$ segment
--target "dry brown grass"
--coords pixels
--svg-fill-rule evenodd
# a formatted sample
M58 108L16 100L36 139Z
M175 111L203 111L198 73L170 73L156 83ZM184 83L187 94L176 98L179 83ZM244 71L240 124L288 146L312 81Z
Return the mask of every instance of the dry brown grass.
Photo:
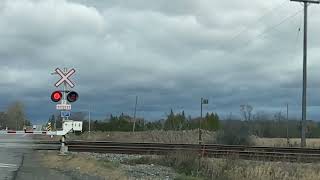
M144 163L149 164L153 163L173 167L178 173L199 177L199 179L226 180L320 180L320 163L301 163L279 162L268 162L248 160L244 160L233 158L226 159L204 158L201 159L201 169L198 165L199 159L198 155L191 152L174 152L165 156L153 156L143 157L130 162L139 164Z
M82 140L103 141L108 141L131 142L148 142L171 143L198 143L198 131L196 130L182 131L166 131L154 130L156 131L132 132L92 132L90 133L86 132L79 136L77 136L72 134L69 136L69 140ZM202 136L204 141L208 141L213 137L214 133L215 132L203 131Z
M256 145L261 146L269 146L282 147L286 147L288 146L286 138L254 138L254 141ZM320 146L320 138L310 138L308 139L307 140L307 147L314 148L319 148ZM300 145L301 139L299 138L290 138L289 142L290 144L289 146L295 147L299 147Z
M108 141L131 142L148 142L171 143L198 143L198 130L174 131L169 131L153 130L155 131L131 132L92 132L90 133L86 132L78 136L71 133L67 136L67 140L77 140L100 141ZM262 138L252 137L254 144L258 146L288 147L286 138ZM307 147L314 148L320 148L320 138L308 138L307 141ZM204 131L202 136L204 142L214 142L215 136L215 132ZM34 139L41 140L60 140L60 136L54 136L54 137L38 135L39 136L34 136ZM290 147L300 147L300 138L290 138Z
M72 155L64 156L60 156L55 152L41 152L40 154L43 161L42 160L43 165L49 168L54 168L63 171L75 171L75 170L81 173L82 174L95 175L93 176L101 177L105 179L118 180L124 180L129 178L127 177L126 177L125 173L120 170L116 167L110 162L102 161L98 161L89 156L83 156L85 155L79 156Z
M79 136L72 134L68 136L69 140L77 140L108 141L131 142L148 142L171 143L198 143L198 130L174 131L169 131L153 130L155 131L131 132L92 132L90 133L86 132ZM262 138L252 137L253 143L258 146L288 147L287 138ZM206 131L202 131L202 137L204 142L214 142L215 136L215 132ZM320 138L308 138L307 141L307 147L314 148L320 148ZM291 147L300 147L300 138L291 138L289 142Z
M220 179L243 180L320 180L320 163L305 164L299 163L275 162L266 162L243 160L221 159L206 159L203 163L205 166L206 175L211 179Z
M270 162L254 161L234 159L220 159L202 158L201 171L205 178L206 179L219 179L223 180L227 179L234 180L320 180L320 163L299 163L277 162ZM100 140L109 141L132 142L150 142L173 143L198 143L198 131L146 131L144 132L97 132L85 133L79 136L69 135L69 140ZM110 163L102 163L88 157L72 157L69 159L65 157L58 156L54 153L53 155L44 155L44 161L46 166L50 166L55 168L60 167L72 169L76 169L84 173L97 175L103 177L112 177L109 179L126 179L124 173L117 169ZM178 164L175 169L180 172L185 170L188 172L195 172L191 169L199 169L194 166L187 166L191 164L196 166L197 164L192 156L186 156L182 153L178 153L173 157L165 156L166 164L171 164L171 166ZM286 147L288 146L286 138L260 138L252 137L256 146L273 146ZM307 147L320 148L320 139L313 138L315 139L307 139ZM204 132L203 137L204 141L211 142L215 135L213 132ZM300 139L296 138L290 140L290 146L300 146ZM147 161L159 161L159 158L155 158Z

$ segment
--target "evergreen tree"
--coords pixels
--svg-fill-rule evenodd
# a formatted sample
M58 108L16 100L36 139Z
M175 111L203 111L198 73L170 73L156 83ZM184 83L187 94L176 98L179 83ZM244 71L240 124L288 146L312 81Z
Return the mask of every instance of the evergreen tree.
M187 127L185 114L183 110L182 113L174 114L172 110L172 108L170 112L170 113L165 121L165 130L181 130L186 128Z
M219 117L217 113L207 113L205 117L205 119L203 125L203 129L212 130L210 131L215 131L219 129L220 127L220 122Z

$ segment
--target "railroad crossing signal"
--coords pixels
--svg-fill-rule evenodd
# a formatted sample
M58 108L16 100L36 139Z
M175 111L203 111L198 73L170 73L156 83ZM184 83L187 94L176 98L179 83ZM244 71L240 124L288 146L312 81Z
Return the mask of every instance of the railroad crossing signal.
M78 98L79 96L77 92L73 91L70 92L70 91L66 89L67 87L65 86L69 85L72 89L75 86L73 82L69 79L75 72L75 70L73 67L72 69L68 71L67 68L64 68L64 71L63 71L58 68L56 68L54 73L51 74L56 74L60 75L61 78L55 84L56 87L59 87L62 83L64 86L63 91L54 91L51 95L51 100L54 102L58 102L63 99L64 102L61 103L56 106L56 109L61 110L71 110L71 105L68 105L67 102L75 102Z
M62 93L59 91L54 91L51 95L51 100L54 102L59 102L62 98Z
M61 76L61 79L57 82L55 84L56 87L60 86L61 84L65 82L67 84L72 88L75 86L71 80L69 78L71 75L75 73L75 69L72 68L72 69L65 73L63 72L58 68L57 69L56 67L55 72Z
M51 137L54 135L62 136L61 139L61 143L60 152L61 154L65 154L68 150L67 146L65 144L65 135L70 132L81 131L82 131L82 125L83 125L81 121L76 121L70 120L68 119L71 113L70 112L71 108L71 104L68 104L68 102L75 102L78 98L79 96L77 92L73 91L70 92L67 88L67 84L68 85L72 88L75 86L71 80L69 78L71 75L75 73L75 71L73 68L68 71L66 67L63 72L58 68L56 68L54 73L50 73L53 74L59 74L61 78L58 82L55 83L55 86L58 87L62 84L64 85L63 90L58 90L54 91L51 95L51 99L53 102L57 102L61 101L61 103L56 105L56 109L58 110L62 110L61 112L61 116L63 119L62 128L62 132L61 130L57 131L52 131L52 127L51 122L48 122L47 126L46 127L47 131L27 131L26 129L23 131L0 131L0 134L36 134L51 135Z
M54 73L50 73L53 74L57 74L61 76L60 80L55 83L55 86L58 87L62 84L63 84L63 90L54 91L51 95L51 98L53 102L57 102L61 101L61 103L56 105L56 110L61 110L60 114L63 120L62 128L63 130L61 131L51 132L51 124L48 124L48 128L47 126L48 131L46 134L51 136L56 135L61 135L61 143L60 152L61 154L65 154L68 150L67 146L65 144L65 135L70 132L73 131L82 131L82 123L81 121L77 121L69 120L71 107L71 104L68 103L75 102L78 98L79 96L77 92L73 91L70 92L67 87L68 84L72 89L75 86L71 80L69 79L71 75L75 73L75 69L68 70L67 68L64 68L64 71L62 71L58 68L56 68Z
M73 91L72 91L68 93L67 98L68 102L75 102L78 98L79 96L77 92Z
M51 95L51 100L54 102L60 102L58 101L62 100L63 97L62 92L64 91L60 92L62 91L54 91ZM72 102L78 101L77 100L79 96L77 92L73 91L72 91L68 93L66 97L67 97L67 101L71 103ZM64 101L60 104L67 104L65 100L63 100ZM66 92L65 90L64 92Z

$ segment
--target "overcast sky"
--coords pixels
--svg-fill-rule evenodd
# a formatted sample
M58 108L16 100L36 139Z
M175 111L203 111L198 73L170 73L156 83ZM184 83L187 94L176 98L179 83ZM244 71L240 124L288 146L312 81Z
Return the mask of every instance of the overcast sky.
M4 110L13 101L20 100L25 103L28 118L34 121L47 121L49 115L56 112L54 103L50 101L50 94L55 90L54 83L59 80L59 76L50 74L57 67L75 68L76 72L71 79L77 84L73 89L79 93L80 99L73 104L73 111L85 111L91 106L93 118L104 118L111 113L116 114L123 113L133 114L135 95L139 96L137 116L153 120L164 118L171 108L175 111L185 110L186 114L198 116L200 112L200 97L209 98L209 104L204 107L205 111L214 111L223 117L232 112L234 116L239 116L239 105L248 104L253 106L255 112L262 111L273 113L277 111L285 111L285 104L289 103L290 115L297 118L301 117L302 53L302 20L303 14L301 4L287 0L270 0L266 1L238 0L221 1L217 0L112 0L105 1L99 0L0 0L0 109ZM312 4L309 9L308 88L308 119L320 119L320 58L320 39L318 35L320 31L320 6Z

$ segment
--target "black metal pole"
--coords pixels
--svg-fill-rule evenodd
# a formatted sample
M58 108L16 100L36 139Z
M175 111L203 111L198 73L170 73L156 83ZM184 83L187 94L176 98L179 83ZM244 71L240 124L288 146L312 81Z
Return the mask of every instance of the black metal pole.
M133 122L134 120L133 125L133 133L135 131L136 121L136 110L137 106L138 96L136 96L135 104L134 113Z
M199 132L198 130L199 136L199 144L203 143L202 142L201 132L201 128L202 114L202 110L203 98L201 98L201 110L200 114L199 127Z
M286 131L287 137L287 144L289 145L290 144L289 137L289 125L288 112L288 102L287 104L287 110L286 114L287 124L287 128L286 129L287 133Z

